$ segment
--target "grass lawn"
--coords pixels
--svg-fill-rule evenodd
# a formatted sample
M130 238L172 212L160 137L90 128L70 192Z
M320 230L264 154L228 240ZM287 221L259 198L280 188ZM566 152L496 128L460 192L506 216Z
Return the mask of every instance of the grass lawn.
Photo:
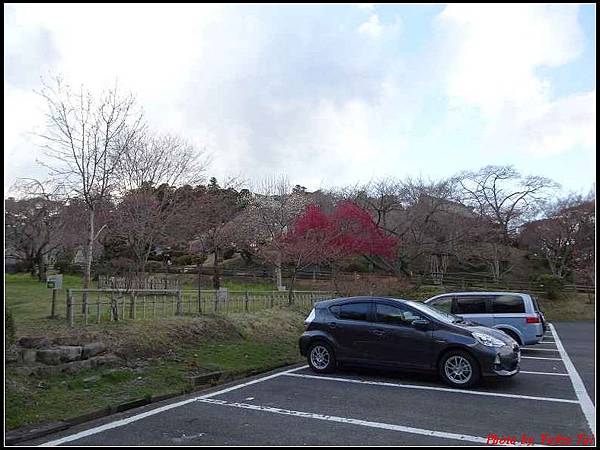
M255 342L248 340L237 340L229 342L208 342L192 346L181 347L172 355L153 358L144 358L142 366L94 369L79 372L71 375L65 374L42 378L21 375L8 369L6 373L5 390L5 422L8 430L29 424L66 419L123 403L153 396L180 392L193 386L188 376L201 372L217 370L224 372L223 380L242 375L248 370L268 370L275 367L300 361L295 339L283 339L277 342Z
M595 316L595 297L589 298L587 294L578 293L566 295L561 298L554 300L539 298L540 308L543 312L548 321L572 320L594 320Z
M5 304L13 313L17 338L24 336L42 336L53 337L76 336L102 341L115 353L123 358L123 363L116 367L103 367L70 374L62 374L48 377L26 376L18 373L14 364L5 365L5 422L8 430L29 424L65 419L146 397L178 392L192 387L190 376L207 371L221 371L224 379L240 376L249 371L260 371L300 361L297 340L303 329L303 320L307 312L301 308L275 308L258 312L230 314L226 316L173 317L164 319L111 322L69 328L65 319L65 289L58 295L59 319L49 319L51 291L28 274L8 274L5 278ZM79 288L82 283L81 277L65 276L63 282L65 288ZM255 290L261 289L253 284Z

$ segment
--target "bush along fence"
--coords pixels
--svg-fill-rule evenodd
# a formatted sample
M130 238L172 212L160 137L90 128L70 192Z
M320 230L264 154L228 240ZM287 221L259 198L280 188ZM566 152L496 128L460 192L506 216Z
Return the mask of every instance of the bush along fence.
M165 318L180 316L196 316L206 314L223 314L252 312L289 304L289 291L273 291L257 292L218 290L204 290L200 291L133 289L129 290L111 289L67 289L65 315L69 325L99 323L108 321L141 320ZM333 292L317 291L293 291L293 304L302 307L310 307L319 301L334 297Z

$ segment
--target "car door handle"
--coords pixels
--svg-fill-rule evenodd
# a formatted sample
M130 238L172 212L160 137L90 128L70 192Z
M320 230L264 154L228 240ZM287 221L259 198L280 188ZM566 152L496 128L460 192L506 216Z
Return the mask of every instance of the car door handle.
M373 335L374 334L378 336L381 336L385 334L385 331L381 330L372 330L370 331Z
M332 323L329 323L330 328L336 328L336 323L334 322L330 322Z

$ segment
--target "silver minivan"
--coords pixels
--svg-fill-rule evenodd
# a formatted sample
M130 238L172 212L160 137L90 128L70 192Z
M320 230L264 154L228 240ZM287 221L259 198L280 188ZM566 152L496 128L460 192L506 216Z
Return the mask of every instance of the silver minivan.
M456 292L443 294L428 299L424 303L443 311L452 313L472 322L501 330L510 336L521 345L530 345L539 343L544 335L545 322L543 314L540 310L535 298L528 294L508 292Z

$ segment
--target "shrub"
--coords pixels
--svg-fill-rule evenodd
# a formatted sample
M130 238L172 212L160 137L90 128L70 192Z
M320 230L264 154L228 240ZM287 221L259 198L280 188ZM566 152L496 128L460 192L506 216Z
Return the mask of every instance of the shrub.
M340 266L340 270L346 272L350 272L369 273L369 264L365 261L360 261L354 260Z
M54 268L62 274L67 274L71 275L80 274L84 272L81 266L77 265L65 260L60 260L54 263Z
M538 277L537 281L546 294L549 299L559 299L562 295L566 283L564 279L560 277L553 275L546 274Z
M147 272L161 272L163 268L163 264L161 262L155 261L148 261L146 264L146 268Z
M233 258L236 252L235 253L235 248L230 248L226 250L225 251L223 254L223 259L226 260Z
M192 254L186 254L174 258L172 261L175 266L179 266L196 265L199 261L202 262L202 257L201 259L198 255Z

